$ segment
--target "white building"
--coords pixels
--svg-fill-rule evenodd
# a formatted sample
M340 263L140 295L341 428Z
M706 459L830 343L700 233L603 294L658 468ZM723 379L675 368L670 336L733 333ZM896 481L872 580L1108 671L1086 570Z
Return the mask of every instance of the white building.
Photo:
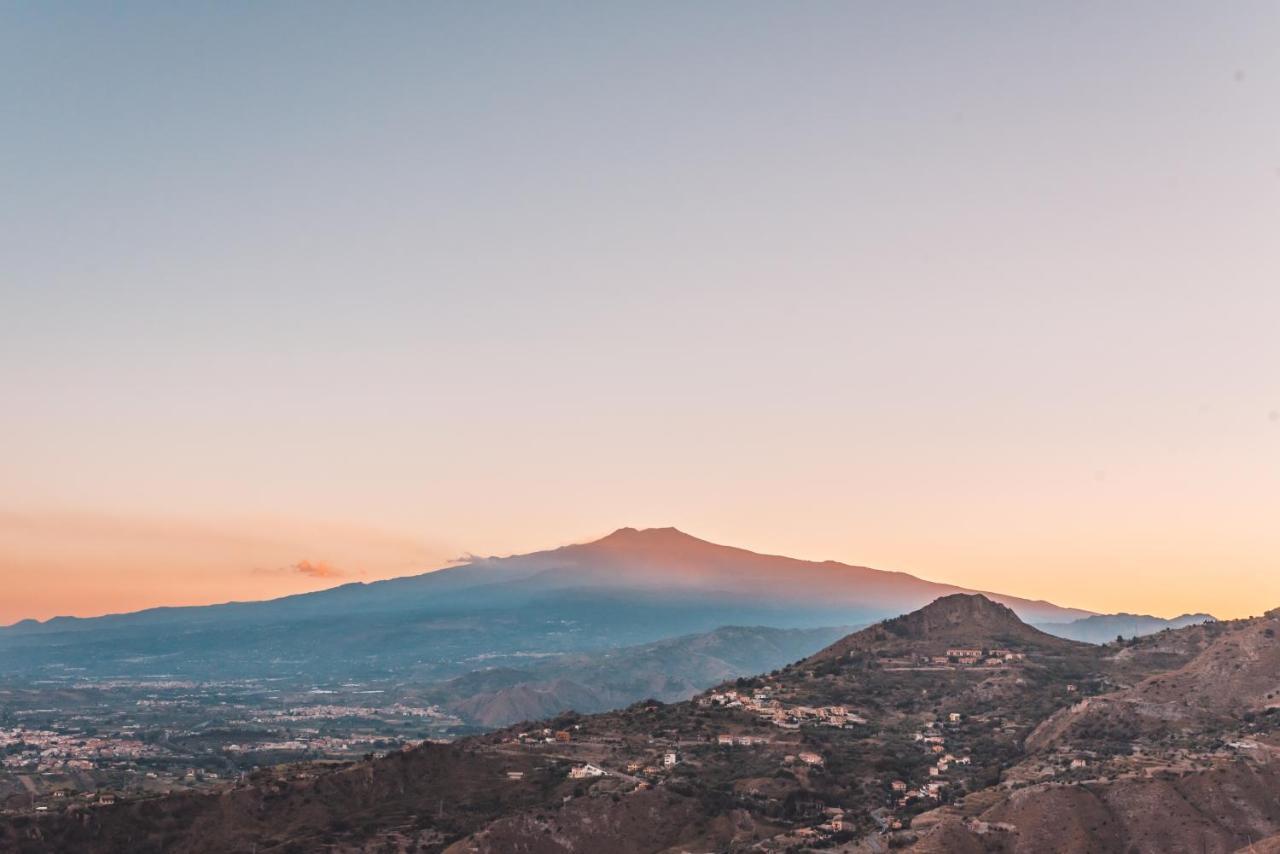
M594 778L604 776L607 772L603 769L591 763L588 763L583 765L574 767L570 770L569 775L571 779L577 779Z

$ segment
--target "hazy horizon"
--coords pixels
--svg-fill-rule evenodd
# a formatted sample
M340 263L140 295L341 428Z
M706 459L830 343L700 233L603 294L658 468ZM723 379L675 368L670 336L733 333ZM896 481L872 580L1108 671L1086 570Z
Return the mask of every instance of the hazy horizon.
M443 565L383 578L352 578L323 564L306 563L303 567L289 567L307 578L323 579L323 583L311 590L281 594L291 596L309 592L319 592L352 583L361 584L423 575L473 564L483 565L487 561L521 556L508 554L466 554ZM42 622L55 618L70 617L92 618L149 609L153 607L194 607L266 600L277 598L273 596L256 599L211 600L207 602L169 602L123 612L98 612L79 614L61 614L38 618L29 617L0 624L0 628L33 619ZM554 550L565 546L594 543L626 531L655 532L675 531L696 540L711 542L673 525L659 528L624 526L600 536L577 540L536 549L532 553ZM968 587L973 592L1006 595L1018 595L999 590L984 590ZM1171 618L1188 615L1193 612L1144 615L1162 618ZM907 573L916 578L939 583L949 583L914 573ZM1033 595L1023 595L1018 597L1032 602L1047 601ZM1078 608L1070 602L1052 602L1051 604L1066 608ZM768 556L789 558L794 556L762 552L755 553ZM892 573L903 572L881 567L869 568ZM831 563L830 559L806 559L816 563ZM836 561L843 566L861 566L860 564ZM713 545L741 548L729 543L714 543ZM1132 615L1137 612L1119 612Z
M1226 15L1206 4L699 4L380 7L330 3L185 7L136 2L104 7L20 3L0 8L0 94L11 120L0 146L0 585L0 622L269 597L441 568L468 551L515 555L591 538L621 526L678 528L714 542L810 560L834 560L1101 612L1242 616L1280 605L1280 334L1280 50L1280 5L1245 1Z

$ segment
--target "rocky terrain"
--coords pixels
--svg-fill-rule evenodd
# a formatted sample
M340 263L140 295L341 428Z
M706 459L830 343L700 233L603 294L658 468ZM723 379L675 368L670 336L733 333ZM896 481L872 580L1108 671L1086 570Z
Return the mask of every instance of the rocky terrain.
M1243 621L1198 624L1135 640L1096 646L1053 637L1024 624L1009 608L978 595L957 594L840 639L819 653L758 677L736 679L681 703L647 701L596 716L568 712L446 745L429 744L333 771L306 765L258 772L217 792L69 806L40 815L6 816L0 823L0 849L28 852L396 851L505 852L849 851L994 852L1230 852L1280 835L1280 713L1280 613Z

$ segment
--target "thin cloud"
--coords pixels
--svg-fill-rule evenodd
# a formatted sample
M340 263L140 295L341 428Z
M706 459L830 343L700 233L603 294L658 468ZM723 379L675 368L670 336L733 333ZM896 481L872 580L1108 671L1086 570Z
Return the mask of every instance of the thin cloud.
M255 575L277 576L298 575L319 579L331 579L348 577L352 574L324 561L315 561L304 559L285 567L276 567L272 568L256 567L252 570Z
M346 573L333 566L322 561L310 561L304 559L291 566L292 570L303 575L314 578L337 578L346 577Z

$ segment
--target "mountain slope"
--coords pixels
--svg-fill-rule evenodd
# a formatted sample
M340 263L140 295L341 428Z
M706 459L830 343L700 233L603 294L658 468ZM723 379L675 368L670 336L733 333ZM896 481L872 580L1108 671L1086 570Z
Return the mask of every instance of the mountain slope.
M760 599L803 606L819 605L882 609L894 614L921 606L946 593L976 591L928 581L903 573L879 570L831 561L815 562L764 554L708 542L671 528L639 530L624 527L598 541L520 557L493 559L482 563L488 568L523 574L537 587L618 588L697 594L712 592L736 599ZM1056 606L1050 603L986 593L991 599L1007 604L1029 621L1050 621L1049 614L1071 615L1071 620L1087 616L1090 612Z
M1032 749L1044 749L1056 744L1099 733L1116 733L1130 739L1145 737L1176 738L1227 725L1241 718L1280 709L1280 608L1262 617L1214 626L1217 636L1200 652L1182 666L1146 678L1131 687L1092 698L1061 711L1038 727L1027 742Z
M706 542L672 529L637 530L624 528L598 541L520 556L486 559L421 575L366 584L361 583L270 601L187 608L169 608L91 619L62 618L0 630L0 673L31 675L79 667L87 675L136 676L160 671L192 678L352 679L389 678L408 672L430 682L468 673L480 656L496 667L509 663L504 656L598 651L738 624L798 628L867 623L920 606L940 596L961 590L900 573L766 555ZM1068 621L1089 613L1012 597L992 596L1031 620Z
M480 671L449 681L425 696L470 723L493 727L550 716L569 709L585 713L604 711L649 698L671 703L689 698L701 690L732 678L772 670L800 659L845 633L840 629L777 629L762 627L723 627L707 634L683 636L643 645L595 653L572 654L542 661L523 670Z

